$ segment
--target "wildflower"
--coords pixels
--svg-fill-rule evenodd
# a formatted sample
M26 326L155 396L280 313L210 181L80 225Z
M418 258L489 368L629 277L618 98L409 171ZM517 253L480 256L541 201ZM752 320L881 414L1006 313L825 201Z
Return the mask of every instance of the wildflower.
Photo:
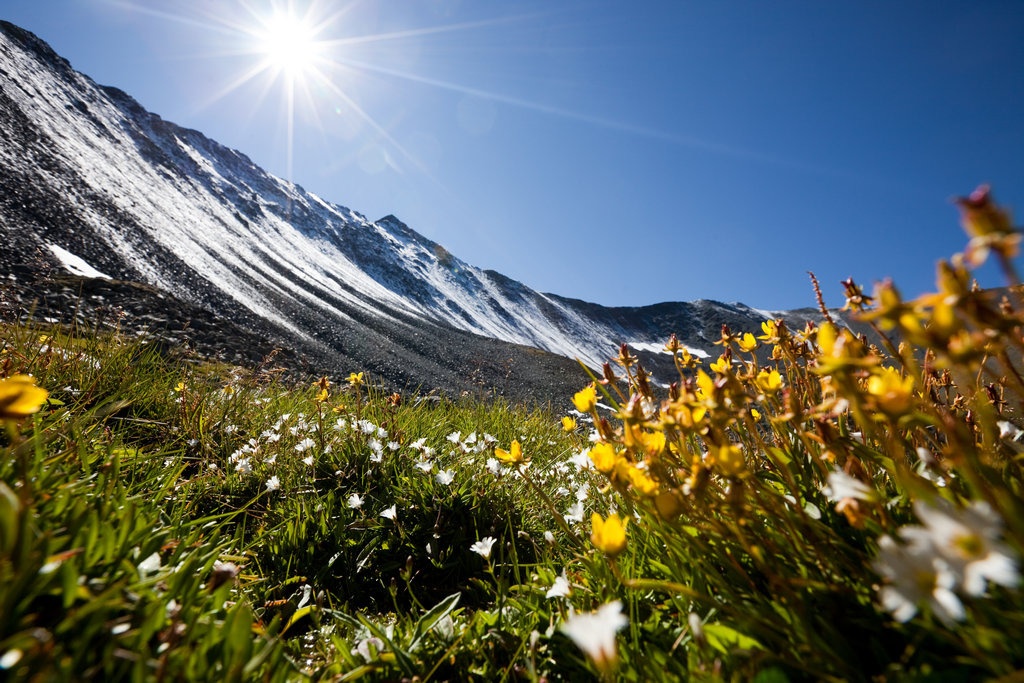
M713 363L710 366L712 370L719 374L725 374L730 367L730 360L724 355L722 355Z
M975 501L965 510L955 511L950 504L940 500L940 506L933 506L919 501L914 504L915 513L925 526L929 537L937 550L955 573L962 578L963 587L967 594L974 596L984 595L986 591L986 580L1008 587L1015 587L1020 581L1016 555L1009 547L997 540L1001 530L1001 520L995 511L984 501Z
M249 458L241 458L236 464L236 470L239 474L246 475L252 472L251 462L250 462Z
M495 458L488 458L485 466L488 472L489 472L493 475L498 475L500 472L500 465L499 461Z
M521 446L519 441L512 441L509 452L499 448L495 448L494 454L497 459L506 464L517 465L521 464L524 460Z
M744 334L742 338L738 341L738 345L741 350L745 352L750 352L756 349L758 345L758 343L753 334L748 332Z
M453 482L454 478L453 473L449 470L445 470L441 469L435 476L435 481L439 484L444 486L448 486Z
M755 383L759 390L767 394L775 394L782 388L783 384L781 374L775 369L769 370L761 370L755 378Z
M890 367L885 367L878 374L874 374L868 379L867 392L875 398L880 409L890 415L897 416L905 413L912 406L914 381L911 376L902 377L898 371Z
M470 546L470 550L475 553L476 553L485 559L489 559L493 545L498 541L493 537L488 536L474 543Z
M561 423L563 430L568 433L573 432L576 428L577 424L575 419L569 416L566 416L561 419Z
M604 442L596 444L589 452L589 459L600 473L608 474L614 470L616 463L620 458L611 444Z
M362 507L364 503L364 498L357 493L352 493L347 500L348 507L351 509L358 509Z
M374 636L372 636L359 641L356 648L351 651L352 655L359 654L366 662L370 662L377 658L378 654L383 650L385 646L383 640Z
M875 570L887 583L878 590L882 605L898 621L907 622L916 614L920 603L926 601L936 616L949 626L965 617L963 605L953 591L955 577L946 562L936 556L930 544L915 541L905 546L899 544L889 536L879 538L879 553L872 565Z
M583 519L584 509L582 501L579 501L570 508L564 516L565 521L572 522L581 523Z
M556 577L553 584L546 593L545 597L549 599L556 597L566 597L570 595L571 591L571 587L567 578L564 573Z
M416 467L421 471L425 473L429 473L433 468L433 463L427 460L420 460L415 463L415 467Z
M572 615L560 628L575 644L589 656L602 671L609 671L617 660L616 633L628 624L628 618L621 614L622 602L617 600L601 606L596 612L576 614Z
M301 453L310 448L314 447L315 443L312 439L307 437L295 445L295 450Z
M593 410L596 404L596 390L593 385L589 385L575 394L573 398L573 403L580 412L587 413Z
M393 505L388 508L382 511L380 514L381 517L394 521L397 517L397 510L396 505Z
M356 388L360 386L365 382L363 378L364 374L362 371L358 373L350 373L348 381L351 387Z
M275 475L269 478L266 482L266 485L268 492L272 492L276 491L280 489L280 479Z
M182 392L185 388L185 382L183 381L179 381L174 388L175 393L176 392Z
M162 565L160 555L154 552L137 565L140 575L145 576L158 572Z
M554 534L550 531L545 531L543 535L545 541L550 545L554 545L556 541Z
M875 503L879 498L879 494L876 489L840 470L834 470L828 475L827 483L822 489L822 493L832 501L837 502L847 499L852 499Z
M608 555L614 557L622 552L626 545L625 527L628 519L620 520L617 514L613 513L609 515L607 519L602 519L598 513L593 513L592 518L592 529L591 540L594 546Z
M15 375L9 378L0 380L0 419L20 419L37 412L46 401L49 393L36 385L33 377L26 375Z
M746 465L743 452L739 447L729 444L719 447L715 461L719 471L725 476L732 477L741 476L746 473Z

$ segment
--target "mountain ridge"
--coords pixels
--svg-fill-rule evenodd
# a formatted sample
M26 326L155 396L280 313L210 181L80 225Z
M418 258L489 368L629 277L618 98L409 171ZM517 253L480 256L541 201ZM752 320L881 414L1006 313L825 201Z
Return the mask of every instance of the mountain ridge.
M723 323L736 330L756 329L762 319L780 313L706 300L614 308L535 290L496 271L475 268L390 214L376 221L263 171L246 155L149 111L119 88L97 85L30 32L0 21L0 182L6 199L0 199L0 229L13 247L0 264L17 277L19 264L38 257L58 265L49 244L64 249L113 278L147 283L248 328L321 356L344 371L370 366L400 384L427 384L432 376L403 370L399 365L445 368L450 391L467 385L454 379L474 356L511 353L528 373L528 356L481 339L535 348L598 368L623 342L633 345L652 366L666 366L657 349L673 333L698 355L709 355ZM821 316L814 310L785 312L794 326ZM424 334L448 341L442 350L428 350L421 341ZM497 370L488 381L502 380Z

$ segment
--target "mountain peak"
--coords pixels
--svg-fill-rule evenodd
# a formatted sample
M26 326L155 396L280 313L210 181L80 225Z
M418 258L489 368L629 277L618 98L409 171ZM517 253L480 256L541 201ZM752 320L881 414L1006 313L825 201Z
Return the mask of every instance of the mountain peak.
M54 252L121 280L136 279L304 354L348 371L365 369L398 385L444 386L461 390L486 382L527 384L542 381L534 371L540 362L556 367L562 380L577 382L573 360L552 361L536 348L598 367L624 343L658 349L673 332L686 345L710 354L724 322L736 331L759 328L749 309L681 304L615 309L538 292L520 281L467 264L390 213L374 223L349 208L324 200L255 166L248 157L145 110L133 97L116 88L102 87L76 72L39 38L8 23L0 24L0 241L0 266L10 274L26 272L22 265L42 261L61 269ZM672 358L653 351L644 362L651 369L673 371Z

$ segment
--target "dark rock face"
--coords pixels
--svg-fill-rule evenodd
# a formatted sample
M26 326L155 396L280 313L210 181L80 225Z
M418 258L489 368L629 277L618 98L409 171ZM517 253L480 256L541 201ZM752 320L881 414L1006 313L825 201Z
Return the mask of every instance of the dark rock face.
M276 347L301 372L343 375L366 370L391 388L499 394L516 401L565 402L587 379L574 357L596 368L623 343L635 344L643 361L663 378L671 376L671 357L653 350L673 333L690 348L714 355L722 323L738 331L756 330L767 314L740 305L703 301L630 308L610 308L538 292L501 274L472 267L390 215L373 223L352 210L325 201L256 167L248 157L148 112L125 92L93 83L32 34L0 20L0 240L0 273L10 308L29 310L33 298L48 318L101 314L102 306L121 306L133 322L160 331L167 343L185 342L233 362L256 363ZM63 271L63 249L113 280L46 276ZM813 310L787 313L793 328L818 315Z

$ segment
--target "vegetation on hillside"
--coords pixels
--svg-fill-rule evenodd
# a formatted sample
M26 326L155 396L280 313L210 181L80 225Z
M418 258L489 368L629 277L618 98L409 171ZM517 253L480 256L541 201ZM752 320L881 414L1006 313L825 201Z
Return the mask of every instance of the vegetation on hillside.
M720 358L704 367L673 339L666 346L679 367L677 382L659 390L627 348L573 398L570 415L553 415L502 404L383 394L361 373L308 386L288 386L269 368L246 369L169 360L144 339L67 329L0 326L0 448L0 670L25 680L584 680L855 680L907 678L962 680L1018 675L1024 664L1020 560L1024 547L1022 295L1012 263L1020 236L983 188L959 202L970 241L966 252L938 265L937 291L908 301L887 281L869 296L853 281L844 283L848 309L876 330L868 340L830 321L792 331L780 320L765 321L761 330L722 331ZM972 287L971 270L989 257L999 260L1012 286L998 292Z

